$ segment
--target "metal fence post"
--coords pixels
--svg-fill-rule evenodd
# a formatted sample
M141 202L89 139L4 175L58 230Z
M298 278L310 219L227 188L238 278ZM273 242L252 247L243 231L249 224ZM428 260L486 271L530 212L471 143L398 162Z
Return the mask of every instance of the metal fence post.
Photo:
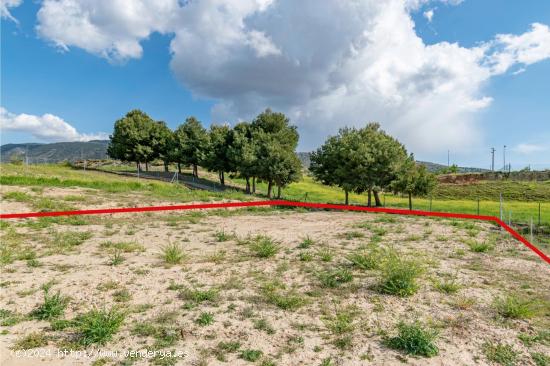
M530 240L532 244L533 242L533 219L531 216L530 223Z
M480 215L480 201L478 197L477 202L477 215Z

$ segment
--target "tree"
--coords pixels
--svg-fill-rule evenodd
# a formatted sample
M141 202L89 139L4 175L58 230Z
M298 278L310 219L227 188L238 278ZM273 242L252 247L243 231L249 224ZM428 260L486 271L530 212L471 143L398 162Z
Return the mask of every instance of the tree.
M407 157L407 153L405 147L397 140L380 129L379 123L370 123L364 128L359 130L361 137L361 141L365 146L366 153L369 157L366 162L367 166L365 170L365 174L362 178L365 185L363 190L368 192L368 206L371 206L371 193L374 193L375 202L376 206L381 206L381 202L378 193L382 189L389 189L391 183L397 176L397 170L402 163Z
M174 138L174 134L167 126L165 122L161 121L157 121L152 131L151 138L151 145L153 149L154 157L162 160L164 165L164 170L168 173L168 166L171 161L172 155L171 151L174 146L173 140Z
M418 165L415 161L412 153L401 165L398 171L397 178L391 183L391 187L394 193L404 193L408 195L409 206L409 210L412 210L412 195L428 195L436 186L436 180L433 174L429 173L424 165Z
M279 196L281 186L277 184L277 181L286 186L293 181L297 181L300 176L299 160L295 154L295 150L298 144L299 136L296 127L290 125L290 120L282 113L278 113L267 109L257 116L251 124L252 137L256 151L257 164L252 171L253 177L256 176L267 182L268 186L267 192L267 196L271 198L274 183L278 185Z
M151 144L151 138L156 126L154 121L146 114L139 110L132 110L126 114L126 116L120 119L115 122L114 131L110 138L110 142L108 148L108 154L111 158L135 162L139 170L141 161L146 163L146 170L148 170L148 162L155 158L155 152Z
M257 165L256 146L255 142L252 138L252 129L250 123L245 122L241 122L234 127L230 132L229 137L227 155L231 170L236 172L238 175L246 180L246 193L251 193L250 178L254 175L257 170Z
M186 121L177 128L175 132L175 143L179 156L178 162L192 166L193 170L193 176L198 178L198 165L204 161L208 146L208 135L201 123L194 117L188 117Z
M310 170L315 179L326 185L337 186L344 190L345 196L345 205L349 204L349 192L362 192L365 188L364 177L368 174L367 170L369 162L371 158L365 144L361 143L361 137L357 130L352 128L344 128L339 130L338 136L330 136L322 146L312 153L311 160Z
M225 184L225 172L228 172L232 170L232 166L229 157L229 146L231 135L229 126L225 125L220 126L216 125L211 125L208 135L209 139L209 143L204 162L205 167L210 171L214 171L218 172L219 181L223 187Z

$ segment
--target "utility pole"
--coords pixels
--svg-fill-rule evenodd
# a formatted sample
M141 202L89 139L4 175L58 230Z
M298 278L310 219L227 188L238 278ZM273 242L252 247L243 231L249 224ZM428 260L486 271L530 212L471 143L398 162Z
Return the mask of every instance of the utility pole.
M494 171L494 161L495 149L493 146L491 149L492 156L491 171Z
M508 146L504 145L503 150L503 169L505 173L506 170L506 147Z

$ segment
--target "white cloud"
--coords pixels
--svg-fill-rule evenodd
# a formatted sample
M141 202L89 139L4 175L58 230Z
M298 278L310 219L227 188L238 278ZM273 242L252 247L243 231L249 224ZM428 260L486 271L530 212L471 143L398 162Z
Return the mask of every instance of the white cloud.
M40 36L51 41L63 50L67 50L72 46L80 47L91 53L97 54L110 60L123 61L127 59L141 57L142 49L140 42L154 32L164 33L173 28L172 23L179 9L178 0L45 0L42 5L37 15L39 23L37 29Z
M3 18L8 19L16 23L18 23L17 19L15 19L12 15L9 10L10 8L14 8L19 6L22 4L22 0L1 0L0 3L0 17Z
M38 140L50 142L57 141L84 141L106 139L109 137L106 133L88 134L79 133L74 127L59 117L51 114L45 114L40 116L25 114L17 114L11 113L4 108L0 106L0 129L4 131L22 132L30 134Z
M302 150L318 146L326 136L344 125L360 125L373 120L380 121L384 129L400 138L412 150L419 153L452 150L456 152L468 150L483 141L483 128L477 124L477 112L489 106L493 98L484 94L484 87L494 75L502 74L516 66L522 67L548 58L548 26L536 23L527 33L519 35L498 35L495 39L471 48L447 42L426 45L416 33L411 13L436 1L424 0L304 1L280 0L212 0L190 1L179 4L177 0L117 0L114 4L107 0L45 0L39 13L39 34L64 48L76 46L107 58L124 59L141 57L140 42L153 32L174 33L170 48L172 54L171 67L177 79L196 95L217 100L212 112L214 122L249 119L268 106L287 113L299 128L302 138ZM461 0L439 0L440 4L457 5Z
M522 144L520 144L516 145L512 150L517 153L525 155L546 151L550 148L541 144L520 143Z
M431 24L434 14L434 9L430 9L424 12L423 11L423 15Z

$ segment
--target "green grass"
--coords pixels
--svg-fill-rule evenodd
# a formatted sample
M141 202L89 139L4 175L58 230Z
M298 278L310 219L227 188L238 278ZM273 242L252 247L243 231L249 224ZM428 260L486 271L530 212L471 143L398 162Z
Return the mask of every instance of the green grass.
M59 317L63 315L66 307L69 301L69 299L61 294L59 291L52 295L51 296L49 292L49 288L44 289L44 299L42 304L32 311L31 315L35 318L41 320L51 320Z
M371 247L367 249L358 249L349 254L346 259L350 261L354 267L365 270L375 269L379 268L380 262L380 252L376 247Z
M396 336L386 339L386 344L391 348L401 350L408 354L418 356L431 357L438 354L439 350L435 342L437 338L437 332L426 327L418 322L408 324L402 322L397 325L398 332Z
M212 324L214 321L214 317L213 313L207 312L202 312L199 316L195 321L198 325L202 326L206 326Z
M497 364L504 366L513 366L517 363L519 356L517 351L515 351L511 345L506 344L489 342L485 342L483 345L483 351L488 360Z
M263 352L261 350L248 349L241 351L241 352L239 357L244 360L251 362L254 362L258 360L263 356Z
M249 240L249 247L252 254L257 257L262 258L267 258L275 256L279 250L279 244L272 239L268 236L262 235L257 235Z
M125 314L117 309L113 308L106 310L93 309L86 313L80 316L75 320L76 328L79 333L79 343L85 346L96 344L103 345L112 339L113 335L117 333L125 318Z
M423 269L417 261L403 257L395 252L391 251L385 254L385 257L382 262L381 273L380 275L378 288L380 292L387 294L395 295L403 297L409 296L415 293L418 289L417 280L419 276L423 273Z
M525 319L533 317L536 313L536 303L532 300L516 295L507 295L507 296L494 299L494 307L498 314L504 318L517 319Z
M339 268L320 272L318 275L319 280L322 287L331 288L335 288L345 283L351 282L353 279L353 274L348 269L344 268Z
M174 265L179 264L185 260L187 256L182 246L175 243L172 243L167 245L162 248L161 257L167 265Z
M12 348L14 350L25 350L42 347L48 345L48 339L43 333L33 332L17 340Z

